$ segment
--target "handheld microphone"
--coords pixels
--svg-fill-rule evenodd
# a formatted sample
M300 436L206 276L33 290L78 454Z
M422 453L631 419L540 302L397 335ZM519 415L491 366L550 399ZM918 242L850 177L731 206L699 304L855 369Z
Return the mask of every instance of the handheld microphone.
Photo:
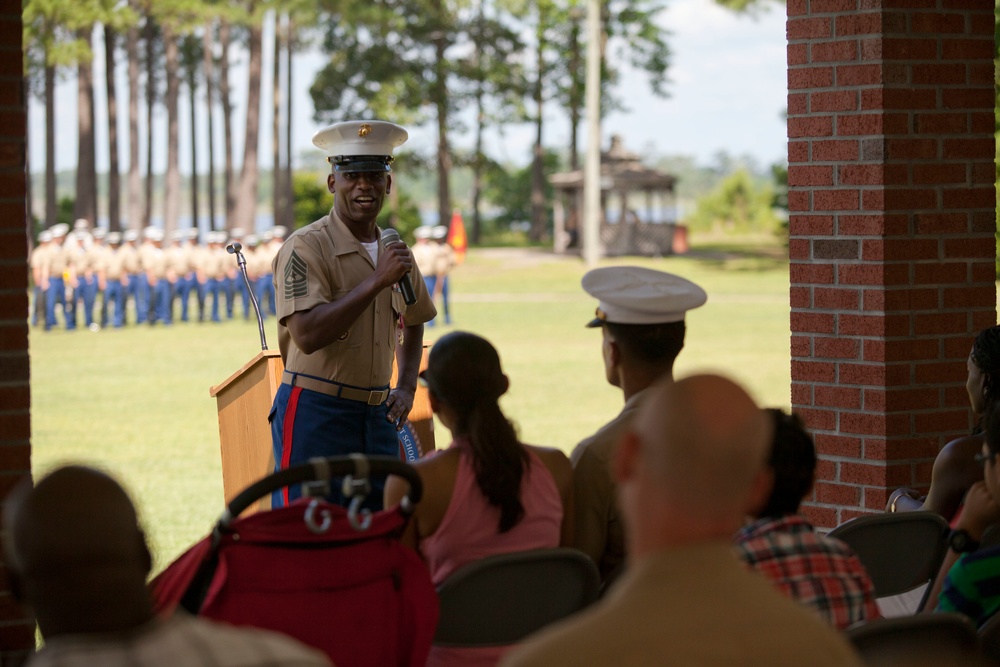
M237 263L243 277L252 304L256 314L262 350L268 350L266 340L263 319L254 291L249 279L244 255L241 253L242 247L241 243L235 241L227 244L226 249L229 254L235 254L237 259Z
M398 283L398 285L403 295L406 305L411 305L415 303L417 299L410 279L409 273L405 273ZM394 229L389 228L382 231L382 243L384 248L395 242L401 242L399 233Z

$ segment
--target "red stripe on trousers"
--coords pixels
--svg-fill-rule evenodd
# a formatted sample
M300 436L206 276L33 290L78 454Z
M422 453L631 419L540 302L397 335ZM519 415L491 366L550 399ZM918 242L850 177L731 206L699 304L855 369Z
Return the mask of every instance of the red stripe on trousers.
M302 387L293 387L290 394L286 408L283 422L282 445L281 469L287 469L289 466L292 449L295 418L297 410L297 406L300 395L302 391ZM288 493L288 488L286 485L282 490L284 505L288 506L289 502Z

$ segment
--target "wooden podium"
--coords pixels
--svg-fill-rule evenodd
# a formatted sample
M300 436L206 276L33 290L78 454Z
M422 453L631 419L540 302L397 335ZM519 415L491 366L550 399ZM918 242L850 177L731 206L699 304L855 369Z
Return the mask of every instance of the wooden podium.
M274 462L270 424L267 418L282 377L284 368L279 350L263 350L220 384L209 388L210 396L217 399L224 497L227 505L240 491L274 471ZM409 419L420 441L421 453L425 454L435 449L432 413L427 389L418 383ZM270 509L270 497L265 497L247 510L244 516L257 511ZM425 369L428 361L428 345L425 344L419 370ZM394 364L392 384L396 381L396 369Z
M241 490L274 471L274 464L270 424L267 418L282 376L284 367L279 350L262 350L222 383L210 388L209 395L217 399L224 496L227 505ZM270 498L266 496L246 512L270 509Z

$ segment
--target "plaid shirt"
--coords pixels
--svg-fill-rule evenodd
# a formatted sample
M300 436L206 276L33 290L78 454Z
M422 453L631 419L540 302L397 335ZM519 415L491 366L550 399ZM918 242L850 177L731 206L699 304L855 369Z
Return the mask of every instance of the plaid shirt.
M812 525L800 515L788 515L778 518L766 517L746 526L737 533L734 546L739 557L751 567L772 581L784 594L815 610L830 623L839 629L843 629L859 621L876 618L880 615L876 606L873 585L861 562L849 547L841 541L818 534Z

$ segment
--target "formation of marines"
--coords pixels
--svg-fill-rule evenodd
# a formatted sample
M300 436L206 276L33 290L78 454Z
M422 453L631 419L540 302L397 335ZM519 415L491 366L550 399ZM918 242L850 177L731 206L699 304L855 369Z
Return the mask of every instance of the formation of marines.
M280 225L259 235L248 235L239 229L208 232L200 244L198 228L176 230L166 236L161 228L130 229L120 233L92 227L82 218L71 226L60 223L41 233L29 259L33 288L32 326L43 326L46 331L62 326L67 330L77 330L78 324L93 331L110 326L118 329L128 324L171 325L177 317L180 321L217 322L233 318L238 296L245 320L251 317L251 298L235 257L226 250L227 242L238 241L243 247L247 272L263 317L275 314L274 281L270 266L288 230Z

